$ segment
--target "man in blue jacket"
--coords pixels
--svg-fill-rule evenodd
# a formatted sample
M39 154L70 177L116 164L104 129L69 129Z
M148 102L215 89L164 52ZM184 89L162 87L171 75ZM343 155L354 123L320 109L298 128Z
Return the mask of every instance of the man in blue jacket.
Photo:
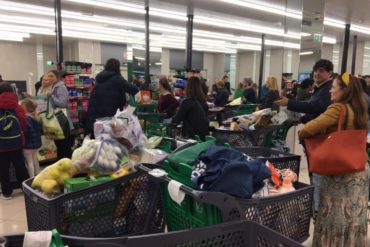
M287 106L287 109L294 112L307 113L301 118L301 122L304 124L314 119L325 111L327 107L331 104L330 90L332 86L332 81L333 65L331 61L325 59L321 59L315 63L314 68L313 66L315 84L313 93L311 97L308 101L300 101L289 99L285 97L275 102L277 104L281 106Z
M314 87L314 91L311 97L308 101L300 101L289 99L284 97L280 100L276 101L275 103L281 106L287 106L287 109L295 112L306 113L301 119L301 122L305 124L306 123L314 119L324 112L331 103L330 90L332 86L332 81L333 65L331 61L325 59L321 59L315 63L314 68L313 66L315 84ZM319 204L320 198L320 194L321 176L317 174L310 174L311 184L313 184L315 188L314 193L314 208L315 212L318 211Z

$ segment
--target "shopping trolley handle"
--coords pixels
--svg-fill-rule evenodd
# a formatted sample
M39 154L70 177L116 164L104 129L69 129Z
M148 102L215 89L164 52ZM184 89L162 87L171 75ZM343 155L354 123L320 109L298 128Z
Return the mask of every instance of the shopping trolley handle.
M241 219L243 214L239 204L236 198L225 193L219 192L207 191L203 191L195 190L181 183L180 190L183 191L186 195L190 196L199 202L216 206L220 210L222 215L223 221L229 221ZM148 173L152 177L161 181L168 184L172 179L168 177L166 172L161 169L162 173L158 171L158 173L153 171L153 169L146 167L145 164L139 164L135 167L138 169Z

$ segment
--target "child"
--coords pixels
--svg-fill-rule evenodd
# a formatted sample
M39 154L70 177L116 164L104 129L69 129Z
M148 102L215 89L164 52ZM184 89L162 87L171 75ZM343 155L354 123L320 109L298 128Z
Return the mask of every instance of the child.
M12 198L11 197L13 190L9 177L9 169L11 164L14 166L17 180L20 183L29 178L27 170L25 166L25 162L22 149L25 140L23 134L26 129L26 123L24 110L18 104L18 97L13 91L13 89L11 85L5 82L0 82L0 177L2 194L1 198L8 200Z
M39 163L37 157L37 151L42 145L41 139L42 131L42 125L38 118L36 114L37 103L29 98L25 98L21 103L22 106L26 114L26 120L27 124L26 135L25 133L26 140L23 152L25 158L28 171L30 177L33 177L39 173Z

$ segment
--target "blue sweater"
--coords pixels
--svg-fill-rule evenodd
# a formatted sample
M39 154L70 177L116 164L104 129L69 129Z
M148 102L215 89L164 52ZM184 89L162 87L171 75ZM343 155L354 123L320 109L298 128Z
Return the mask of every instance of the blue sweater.
M301 122L305 124L306 123L314 119L318 116L323 113L332 102L331 101L330 90L332 86L332 80L329 80L315 90L311 97L308 101L303 101L289 100L288 103L287 109L295 112L306 113L306 115L301 118Z
M39 121L30 116L26 116L26 120L27 124L25 136L26 141L25 144L24 149L38 149L40 148L42 144L41 140L42 130L42 123Z

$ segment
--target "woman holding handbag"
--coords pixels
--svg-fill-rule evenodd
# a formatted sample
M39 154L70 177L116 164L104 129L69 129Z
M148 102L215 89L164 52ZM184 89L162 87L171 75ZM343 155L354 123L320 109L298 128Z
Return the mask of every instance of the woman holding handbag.
M320 192L320 203L314 231L313 246L338 247L354 246L359 247L365 247L367 236L367 207L369 191L369 170L367 162L366 150L367 106L362 94L361 84L358 79L351 75L345 73L334 80L331 90L331 99L334 103L328 107L326 111L315 119L307 123L299 133L299 138L305 141L307 154L310 164L310 171L323 174ZM334 139L338 140L332 144L331 152L322 150L329 150L326 144ZM354 134L341 142L339 140L344 137L346 131ZM362 141L353 143L351 139L357 139ZM354 152L350 151L354 145L357 149ZM322 158L322 162L316 162ZM339 162L333 162L336 158ZM316 155L321 152L321 155Z
M53 86L51 92L48 93L48 96L51 101L54 108L68 109L68 99L69 94L64 82L60 78L59 72L55 70L50 70L47 74L47 79L51 82ZM72 154L72 150L71 147L73 146L74 138L71 134L67 134L64 139L54 140L57 147L57 156L58 160L62 158L71 158ZM67 115L69 131L74 129L73 124L69 116L68 110L66 111Z

